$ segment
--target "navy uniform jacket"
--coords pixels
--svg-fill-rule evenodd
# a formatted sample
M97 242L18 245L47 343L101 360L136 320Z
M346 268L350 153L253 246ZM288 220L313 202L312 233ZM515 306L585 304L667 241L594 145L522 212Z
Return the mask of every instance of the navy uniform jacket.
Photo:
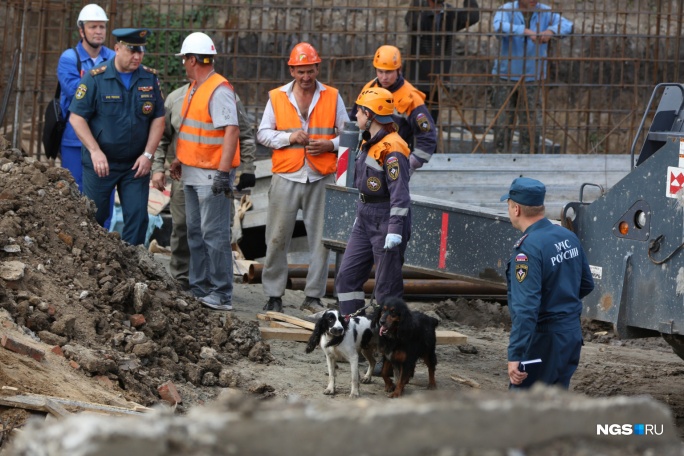
M156 118L164 116L164 100L155 70L141 66L132 73L130 87L127 91L114 65L115 59L111 59L104 65L93 69L85 74L74 95L69 111L85 118L95 139L109 161L118 162L134 162L144 151L148 139L150 124Z
M397 133L385 134L382 129L369 141L364 143L361 148L360 154L355 163L355 185L362 194L377 198L386 198L390 203L390 216L388 228L388 233L402 235L405 221L410 209L409 176L408 147ZM392 143L401 144L406 148L406 154L392 148ZM377 157L370 156L368 152L371 148L378 151ZM373 148L378 143L388 146Z
M563 227L553 224L545 217L527 228L522 237L515 245L507 267L508 297L508 305L512 320L512 326L508 351L508 361L524 361L523 356L538 324L557 330L579 328L582 308L581 299L593 290L594 283L586 256L576 235Z

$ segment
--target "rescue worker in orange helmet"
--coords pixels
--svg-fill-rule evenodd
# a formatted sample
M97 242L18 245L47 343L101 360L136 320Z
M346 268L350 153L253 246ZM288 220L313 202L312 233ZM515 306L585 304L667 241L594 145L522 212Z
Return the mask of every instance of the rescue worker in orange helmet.
M337 275L336 284L340 312L346 316L364 307L365 297L363 286L370 274L372 266L376 265L376 279L375 296L379 304L389 297L401 298L403 294L402 268L404 256L411 232L411 221L409 185L409 147L397 132L392 113L396 109L392 94L384 88L372 87L361 92L356 102L357 110L356 117L359 128L363 131L363 142L355 162L355 185L359 191L355 222Z
M321 299L325 293L329 261L329 251L322 244L326 184L334 183L340 132L349 118L338 90L317 81L321 59L315 48L308 43L301 42L293 48L288 64L293 80L284 86L271 90L257 135L258 142L273 150L272 161L273 176L270 183L266 231L267 250L262 279L264 290L269 299L263 309L282 311L282 297L286 287L288 271L287 254L297 218L297 210L302 210L311 257L307 277L305 291L306 297L300 308L315 312L323 310Z
M424 102L426 95L404 79L401 69L402 65L401 55L399 49L390 45L383 45L378 48L374 55L373 64L376 70L376 77L365 85L363 90L375 87L383 87L392 93L394 97L394 109L393 118L399 134L410 147L411 153L409 157L410 163L410 174L428 162L436 150L437 138L434 121ZM352 107L349 115L352 120L356 120L357 104Z

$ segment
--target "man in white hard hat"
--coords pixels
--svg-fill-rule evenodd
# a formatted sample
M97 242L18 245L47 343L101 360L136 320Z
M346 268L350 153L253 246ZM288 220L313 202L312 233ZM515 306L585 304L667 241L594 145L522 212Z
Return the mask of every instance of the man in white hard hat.
M177 56L181 57L188 77L192 82L183 102L181 110L184 114L180 125L176 148L176 158L171 165L171 176L176 179L182 178L185 197L188 245L190 250L189 284L191 292L209 309L227 311L232 310L233 271L230 230L232 183L236 168L240 165L238 112L233 87L224 77L214 71L213 61L217 51L210 37L200 32L195 32L186 37Z
M82 76L90 70L115 57L115 52L104 45L108 18L104 10L96 4L88 4L81 10L77 20L77 25L81 39L75 47L65 50L60 57L57 69L57 75L61 92L60 99L61 109L64 116L69 116L69 108ZM81 192L83 192L81 153L81 143L71 125L67 123L61 143L61 163L62 167L69 169ZM104 226L108 228L109 223L105 222ZM114 203L112 198L110 206Z

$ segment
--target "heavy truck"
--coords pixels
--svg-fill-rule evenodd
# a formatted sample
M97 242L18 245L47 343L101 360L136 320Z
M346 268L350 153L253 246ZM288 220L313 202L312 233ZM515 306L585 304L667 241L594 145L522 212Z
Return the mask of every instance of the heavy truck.
M595 290L583 299L583 317L611 324L616 335L622 339L661 336L670 344L677 355L684 359L684 219L684 129L684 84L664 83L655 87L640 124L629 155L631 171L608 190L593 182L578 182L579 200L563 205L559 223L578 234L585 250L594 276ZM412 195L413 232L405 258L406 268L498 289L505 295L505 269L513 244L522 235L511 226L507 213L501 210ZM343 185L328 185L323 242L336 253L339 262L353 223L358 194L356 189ZM583 200L588 187L597 187L599 196L590 202ZM657 100L657 105L646 134L644 127ZM507 182L502 185L502 195L508 187ZM640 154L634 153L641 140ZM353 171L350 158L348 169ZM347 176L347 186L352 176Z

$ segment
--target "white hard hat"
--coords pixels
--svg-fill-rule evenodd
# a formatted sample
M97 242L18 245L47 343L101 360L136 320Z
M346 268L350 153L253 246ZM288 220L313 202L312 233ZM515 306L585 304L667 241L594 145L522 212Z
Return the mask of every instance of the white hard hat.
M201 32L194 32L187 36L183 42L180 53L176 54L176 56L181 56L189 54L208 55L213 55L217 54L216 49L213 42L209 36Z
M80 12L77 21L77 27L83 22L92 21L99 21L108 22L108 18L103 8L96 4L87 4Z

